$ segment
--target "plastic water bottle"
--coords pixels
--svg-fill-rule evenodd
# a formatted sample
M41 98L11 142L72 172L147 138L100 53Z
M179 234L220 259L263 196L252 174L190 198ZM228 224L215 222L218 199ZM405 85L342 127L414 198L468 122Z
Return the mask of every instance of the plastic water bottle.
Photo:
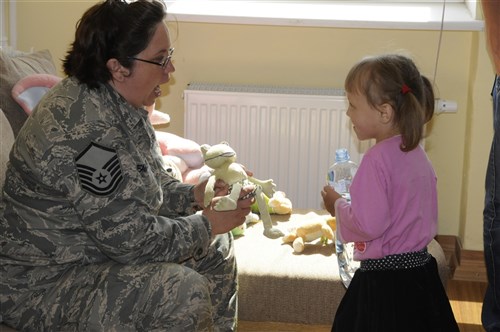
M336 149L335 158L335 163L331 165L328 171L327 178L328 184L335 189L335 191L342 195L346 200L351 201L349 192L351 183L358 168L357 164L351 160L348 152L346 148Z
M347 148L336 149L335 158L335 163L329 167L327 175L327 183L332 187L347 200L350 202L351 198L349 190L353 179L358 168L357 164L351 160ZM335 244L340 276L343 283L346 288L348 287L356 269L355 263L352 262L354 249L352 243L344 244L335 236Z

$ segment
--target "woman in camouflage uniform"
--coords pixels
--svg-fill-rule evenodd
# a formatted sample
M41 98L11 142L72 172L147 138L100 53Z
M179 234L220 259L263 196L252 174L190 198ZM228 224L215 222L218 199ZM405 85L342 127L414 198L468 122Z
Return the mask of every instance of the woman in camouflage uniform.
M0 303L3 322L17 329L35 331L154 331L227 331L235 329L237 306L237 274L232 239L228 231L243 223L252 202L251 198L241 199L235 211L219 212L207 207L200 215L194 213L202 201L205 183L194 186L180 183L166 174L157 142L143 105L151 105L161 92L159 86L167 82L175 69L171 61L172 51L168 30L164 22L166 12L163 2L142 0L130 3L118 0L108 0L90 7L78 23L74 41L63 63L67 77L44 97L19 133L11 153L0 208L1 277L0 282ZM219 188L220 194L226 194L227 188L222 184ZM250 187L241 196L248 194Z

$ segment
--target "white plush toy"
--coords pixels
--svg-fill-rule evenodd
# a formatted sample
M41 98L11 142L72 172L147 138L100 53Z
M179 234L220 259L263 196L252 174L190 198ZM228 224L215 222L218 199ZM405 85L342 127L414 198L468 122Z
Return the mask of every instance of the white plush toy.
M178 180L182 182L183 180L182 176L182 172L179 166L178 167L180 158L173 156L167 155L163 155L163 160L165 164L165 169L168 174Z
M241 190L247 185L254 185L255 189L254 193L260 212L260 216L264 226L264 235L270 238L277 238L283 236L282 232L274 227L264 199L264 194L272 198L275 188L275 184L271 179L263 181L248 176L242 165L236 163L236 152L225 142L211 146L207 144L201 145L201 150L203 154L206 165L212 169L212 171L205 189L204 205L208 206L215 195L214 186L217 180L220 179L230 186L230 193L218 201L214 209L220 211L226 211L236 209Z

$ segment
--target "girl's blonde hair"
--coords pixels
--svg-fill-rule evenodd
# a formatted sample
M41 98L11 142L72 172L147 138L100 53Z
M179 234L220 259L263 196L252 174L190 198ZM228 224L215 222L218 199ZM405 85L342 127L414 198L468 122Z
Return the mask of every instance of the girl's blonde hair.
M421 75L415 64L410 58L401 55L390 54L366 58L357 63L349 72L345 81L345 90L349 93L358 93L364 95L371 106L377 108L386 103L390 104L395 112L393 124L398 129L402 136L401 151L410 151L417 147L424 134L424 125L432 118L434 111L434 94L431 82L425 76Z

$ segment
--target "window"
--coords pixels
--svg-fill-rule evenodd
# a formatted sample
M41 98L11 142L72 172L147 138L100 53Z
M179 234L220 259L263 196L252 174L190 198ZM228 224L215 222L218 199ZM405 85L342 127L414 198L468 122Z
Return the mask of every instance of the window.
M358 1L351 0L337 1L322 1L300 0L275 1L256 0L252 1L236 0L165 0L170 19L189 22L225 23L271 25L358 28L403 29L436 30L483 30L483 21L476 19L476 11L477 1L465 0L422 0L418 1L400 0L374 1L370 0Z

